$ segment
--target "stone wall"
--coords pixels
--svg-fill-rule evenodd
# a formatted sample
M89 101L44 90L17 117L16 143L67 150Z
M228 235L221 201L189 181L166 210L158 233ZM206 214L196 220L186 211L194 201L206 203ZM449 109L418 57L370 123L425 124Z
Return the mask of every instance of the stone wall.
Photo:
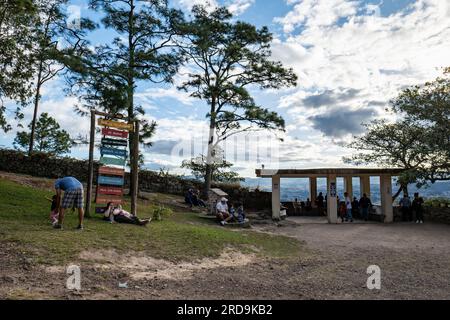
M425 221L432 221L450 224L450 207L437 207L425 206L424 209L424 215Z
M54 157L50 157L46 154L40 153L36 153L29 157L25 154L16 150L0 149L0 171L24 174L35 176L55 179L56 178L66 176L73 176L83 182L87 182L88 176L88 161L66 157L60 158ZM175 175L166 174L145 170L139 171L139 187L140 191L165 193L183 195L189 188L193 187L201 189L203 184L199 181L184 179ZM246 188L231 184L230 185L221 184L212 186L219 188L228 193L231 201L242 201L246 207L259 210L271 208L271 192L266 192L250 191ZM99 165L96 161L94 164L94 184L97 174ZM125 187L129 187L130 176L126 172L125 179Z

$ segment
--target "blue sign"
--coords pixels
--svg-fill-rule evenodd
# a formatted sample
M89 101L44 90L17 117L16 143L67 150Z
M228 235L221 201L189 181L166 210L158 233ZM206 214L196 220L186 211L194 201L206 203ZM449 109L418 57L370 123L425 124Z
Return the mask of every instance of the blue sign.
M101 152L102 156L104 155L108 155L121 157L126 158L127 156L127 151L125 150L113 148L107 147L101 147Z
M113 177L99 176L98 179L98 184L112 185L117 186L123 186L124 183L124 179L122 178L117 177Z

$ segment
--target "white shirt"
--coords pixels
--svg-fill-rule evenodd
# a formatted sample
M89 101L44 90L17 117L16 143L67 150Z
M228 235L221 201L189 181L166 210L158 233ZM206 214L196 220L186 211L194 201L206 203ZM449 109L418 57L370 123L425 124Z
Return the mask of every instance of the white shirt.
M217 211L222 213L227 212L228 212L228 206L226 202L224 203L223 203L219 201L216 206Z
M351 197L346 197L345 200L346 204L346 208L348 209L352 209L352 202L350 198Z

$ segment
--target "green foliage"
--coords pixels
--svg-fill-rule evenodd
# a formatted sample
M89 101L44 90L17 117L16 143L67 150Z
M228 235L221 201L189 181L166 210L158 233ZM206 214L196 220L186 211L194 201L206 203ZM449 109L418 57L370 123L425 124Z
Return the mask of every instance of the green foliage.
M238 173L231 171L227 171L234 165L231 163L224 160L220 162L215 162L211 164L212 176L212 181L220 183L235 183L246 180L242 177L240 177ZM201 180L205 181L206 175L206 159L203 155L198 157L183 161L181 168L189 169L197 180Z
M153 209L152 220L153 221L161 221L166 218L169 217L173 214L173 211L169 208L162 206L158 206L157 208Z
M64 129L60 129L60 126L55 119L49 116L48 113L42 113L36 125L36 148L39 152L43 152L55 155L63 154L69 152L72 145L72 141L69 134ZM30 133L28 132L22 131L17 133L14 143L14 147L18 149L27 149L30 141ZM31 122L28 127L31 128Z
M424 205L427 206L437 208L446 207L450 207L450 199L446 198L436 197L432 198L430 198L425 200Z
M224 6L209 12L205 7L197 5L193 7L191 21L180 25L179 29L182 36L176 38L176 42L191 68L188 80L178 88L191 93L191 96L208 102L210 112L205 115L209 118L211 134L209 138L208 145L205 186L205 190L209 190L211 183L211 156L217 144L235 134L247 131L264 129L273 130L284 130L285 124L284 119L276 113L257 105L248 90L248 86L255 87L276 89L284 87L295 86L297 78L292 69L287 69L282 66L281 62L271 61L270 44L273 38L267 27L259 29L252 25L241 21L234 21L231 13Z
M192 261L206 257L217 257L228 246L244 251L255 247L259 254L274 257L296 257L301 251L300 242L280 236L275 236L248 231L236 232L220 228L215 225L204 224L192 213L176 213L158 223L150 223L146 228L125 224L116 224L112 225L103 221L100 217L85 220L85 232L81 233L75 230L77 223L77 215L67 212L64 231L52 230L48 217L51 204L44 198L52 195L51 191L46 191L21 185L0 179L0 244L6 242L13 242L22 250L39 263L57 264L66 263L77 258L82 250L99 250L112 249L122 252L132 253L138 251L144 252L151 257L178 260ZM138 211L142 218L152 213L153 208L138 202ZM124 210L129 210L129 206L125 206Z
M130 119L135 119L139 114L144 116L145 112L141 106L135 104L134 99L135 89L139 81L148 81L156 83L165 82L171 82L173 75L177 72L180 61L176 51L170 45L170 40L175 33L174 26L182 17L181 12L168 8L167 1L163 0L140 1L136 0L90 0L90 7L105 14L102 19L102 23L105 28L113 30L117 35L111 44L98 46L93 50L85 53L84 58L78 61L73 61L72 68L73 73L69 79L71 85L72 93L84 100L84 105L76 110L85 115L86 109L97 108L113 114L125 111ZM147 141L153 134L157 123L141 120L140 141L150 146Z
M393 110L405 116L406 120L414 124L423 128L423 136L418 137L426 146L428 151L423 155L427 157L429 166L428 170L421 170L419 177L420 181L430 181L433 183L439 180L450 180L450 71L450 67L445 68L442 76L432 81L419 86L415 86L405 89L401 93L392 103Z
M354 139L354 141L347 146L362 151L349 158L344 158L345 162L357 164L375 164L382 167L398 167L406 170L399 176L399 183L406 193L408 183L416 183L419 187L425 185L429 182L433 183L439 180L450 180L450 174L450 116L450 70L446 68L443 78L439 78L422 86L416 86L403 90L396 99L392 99L390 111L401 119L394 122L390 122L386 120L375 120L366 125L366 133Z
M185 36L177 41L188 62L193 63L195 72L190 73L190 79L181 85L180 89L191 92L191 96L207 101L210 106L210 111L207 115L211 122L211 126L216 129L221 140L228 138L232 133L252 130L256 128L284 130L284 120L277 114L257 105L246 88L250 86L277 89L282 87L295 86L297 77L292 70L284 68L280 62L270 61L270 43L273 38L266 26L260 29L250 24L238 21L234 23L231 13L224 7L208 12L203 6L194 6L192 13L192 21L183 25L180 29Z
M31 0L2 0L0 7L0 110L0 128L6 132L12 129L7 122L5 114L6 109L4 105L4 98L15 100L22 105L26 104L32 94L30 80L32 79L33 73L30 67L30 61L32 61L32 49L34 42L33 35L30 28L36 15L36 8ZM16 113L20 113L20 107Z

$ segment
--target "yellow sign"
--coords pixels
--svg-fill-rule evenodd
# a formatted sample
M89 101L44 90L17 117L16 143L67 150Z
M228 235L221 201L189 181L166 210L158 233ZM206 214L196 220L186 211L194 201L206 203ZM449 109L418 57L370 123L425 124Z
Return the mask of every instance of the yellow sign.
M125 129L123 130L133 131L133 124L129 123L115 121L103 119L98 119L98 125L102 126L111 127L119 129Z

